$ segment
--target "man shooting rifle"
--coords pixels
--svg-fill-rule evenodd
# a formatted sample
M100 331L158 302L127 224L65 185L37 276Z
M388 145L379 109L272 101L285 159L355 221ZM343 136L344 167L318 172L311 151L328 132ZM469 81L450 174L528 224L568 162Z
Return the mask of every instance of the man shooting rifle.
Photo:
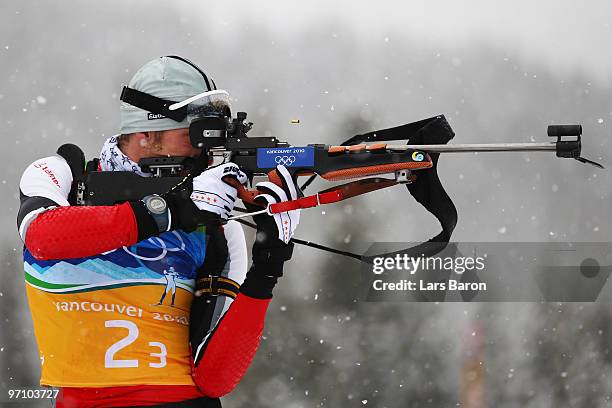
M282 275L284 262L291 259L293 244L289 242L299 222L299 210L255 217L258 235L252 251L252 266L247 270L247 252L243 229L234 221L226 222L237 198L237 187L246 184L247 176L232 162L206 169L209 159L190 143L189 126L196 119L227 116L230 110L228 93L217 89L213 80L192 62L177 56L165 56L149 62L136 72L121 96L121 134L105 141L96 172L129 171L145 179L152 175L138 164L142 158L181 157L195 159L181 181L167 192L117 204L98 206L77 206L77 182L83 177L84 155L75 145L62 145L57 154L37 160L26 169L20 181L21 204L18 216L18 231L25 245L23 253L27 292L42 364L41 384L60 388L56 407L123 406L188 407L220 407L219 397L228 394L244 375L257 350L273 288ZM282 186L266 182L258 183L258 203L262 206L299 198L300 193L287 169L280 165L277 170ZM173 271L172 306L159 301L161 290L167 291L167 271Z

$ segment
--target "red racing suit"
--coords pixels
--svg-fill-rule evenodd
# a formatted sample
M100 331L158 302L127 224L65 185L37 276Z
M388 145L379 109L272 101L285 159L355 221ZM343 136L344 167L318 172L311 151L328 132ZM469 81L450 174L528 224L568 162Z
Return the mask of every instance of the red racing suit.
M196 344L190 344L189 322L196 277L206 258L216 255L207 250L207 234L203 228L192 232L172 231L151 237L143 233L137 208L127 203L111 206L72 206L68 199L74 177L67 162L62 156L51 156L35 161L25 170L20 183L21 203L18 219L19 233L25 245L23 252L26 288L42 365L41 384L61 388L56 407L131 406L150 406L182 401L188 406L190 401L203 406L220 406L218 398L230 392L242 378L250 364L258 347L264 323L264 317L270 300L251 297L237 290L247 274L247 253L243 230L239 224L230 221L224 228L228 251L227 261L219 279L222 283L217 296L209 296L198 326L201 330Z

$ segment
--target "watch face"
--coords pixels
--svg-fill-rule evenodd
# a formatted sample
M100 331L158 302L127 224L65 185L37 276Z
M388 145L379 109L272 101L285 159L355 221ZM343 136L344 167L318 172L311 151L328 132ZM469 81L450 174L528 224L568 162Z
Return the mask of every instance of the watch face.
M147 207L152 213L161 214L166 211L166 203L164 199L160 197L151 197L147 202Z

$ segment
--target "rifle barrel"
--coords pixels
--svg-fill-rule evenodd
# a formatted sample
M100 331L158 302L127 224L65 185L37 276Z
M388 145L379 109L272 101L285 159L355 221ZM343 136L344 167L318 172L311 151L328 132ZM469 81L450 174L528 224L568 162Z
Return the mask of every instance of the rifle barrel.
M545 151L556 151L556 142L549 142L547 143L503 143L481 144L461 144L427 145L387 145L388 149L397 151L414 150L419 150L429 152L441 153L460 152L514 152Z

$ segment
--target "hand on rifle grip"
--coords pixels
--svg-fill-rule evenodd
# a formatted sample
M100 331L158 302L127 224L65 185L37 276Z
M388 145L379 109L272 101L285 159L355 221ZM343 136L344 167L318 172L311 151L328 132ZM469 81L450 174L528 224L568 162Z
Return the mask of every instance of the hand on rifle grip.
M269 172L267 176L269 181L282 188L283 188L283 184L279 174L277 170L273 170Z
M262 206L258 203L254 201L259 192L255 189L251 190L248 189L235 178L230 176L226 176L222 178L222 182L223 181L237 190L237 195L243 202L258 206Z
M261 193L255 189L249 190L234 177L230 176L226 176L222 178L224 182L233 187L238 191L238 196L243 202L261 207L263 207L263 204L255 201L255 198ZM283 183L280 176L276 170L273 170L268 173L268 177L269 181L282 188L283 188Z
M227 219L233 209L237 195L238 186L242 187L242 184L247 182L247 176L240 170L236 164L229 162L221 165L209 168L193 179L193 187L191 195L191 199L199 209L218 214L220 218Z

